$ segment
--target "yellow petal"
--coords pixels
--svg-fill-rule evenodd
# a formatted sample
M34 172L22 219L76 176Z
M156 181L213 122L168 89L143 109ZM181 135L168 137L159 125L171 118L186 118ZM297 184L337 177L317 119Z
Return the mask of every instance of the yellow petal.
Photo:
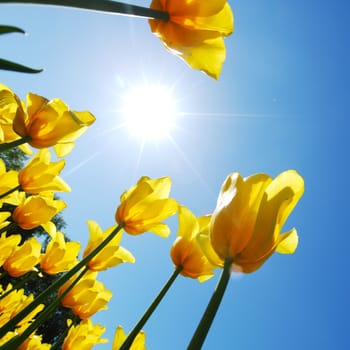
M118 259L120 259L122 263L123 262L135 263L135 258L132 253L123 247L119 247L118 252L117 250L117 255Z
M181 58L185 60L192 68L200 70L204 72L213 78L218 79L222 69L223 64L226 58L226 51L223 39L222 38L206 39L202 44L195 47L189 50L184 49Z
M234 24L232 10L227 2L220 11L213 15L207 15L204 13L200 13L196 16L172 16L171 19L174 22L181 25L186 28L191 29L213 31L226 36L232 33L234 29ZM216 1L212 1L213 5L215 5Z
M293 228L293 229L281 235L280 236L279 242L276 249L276 252L283 254L293 254L295 251L298 245L299 238L298 237L297 231Z
M126 335L124 331L122 326L119 325L116 329L114 337L114 339L112 347L113 350L119 350L119 349L122 345L126 338Z
M217 266L223 267L224 263L224 259L223 261L217 254L213 248L210 241L209 236L209 232L201 232L196 238L199 245L204 254L209 261L212 265Z
M73 142L65 142L67 143L62 143L54 145L53 147L56 155L60 158L67 156L73 149L75 145L75 143Z
M40 111L49 101L45 98L39 95L31 93L28 93L27 96L27 110L29 115L34 115Z
M198 277L197 278L200 283L202 283L208 280L214 276L216 274L212 273L209 273L211 274L203 275L202 275Z
M179 206L178 211L178 236L180 236L189 240L191 240L196 233L198 232L199 228L199 224L196 217L195 216L189 209L184 206Z
M299 200L303 193L304 185L303 179L298 173L293 170L289 170L278 175L269 185L266 189L264 197L262 200L253 236L248 244L242 254L243 261L258 261L275 250L282 227L291 212Z
M48 233L51 238L54 238L56 235L57 229L56 231L56 226L53 222L49 221L49 222L42 224L41 227Z
M267 189L268 200L274 197L280 190L283 185L289 187L293 194L284 204L279 213L276 224L275 237L280 234L282 228L286 220L300 199L304 192L304 181L302 177L294 170L288 170L278 175L271 185Z
M158 224L153 225L146 231L149 231L158 235L165 238L169 236L170 235L170 231L169 227L165 224L160 223Z

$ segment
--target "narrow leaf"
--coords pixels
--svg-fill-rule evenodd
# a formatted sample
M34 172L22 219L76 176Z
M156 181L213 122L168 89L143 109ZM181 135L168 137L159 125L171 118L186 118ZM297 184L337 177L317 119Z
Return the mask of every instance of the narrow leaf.
M0 58L0 70L5 70L21 72L28 73L39 73L43 71L43 69L35 69L16 63L6 60Z
M18 27L13 26L1 25L0 26L0 36L1 34L16 33L20 33L25 34L25 31L22 29Z

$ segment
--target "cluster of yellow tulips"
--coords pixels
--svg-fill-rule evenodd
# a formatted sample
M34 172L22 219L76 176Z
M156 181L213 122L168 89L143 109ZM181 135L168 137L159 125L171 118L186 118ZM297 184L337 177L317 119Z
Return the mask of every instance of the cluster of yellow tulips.
M228 175L218 195L216 208L211 215L197 217L186 207L170 197L171 179L166 177L152 179L145 176L120 196L120 204L116 209L114 225L104 231L95 221L88 221L90 239L83 252L79 242L66 241L63 233L58 231L52 219L66 207L66 203L55 196L56 191L70 192L70 187L59 175L66 163L63 159L52 161L51 147L58 158L66 156L74 148L74 142L96 120L91 113L73 111L60 99L50 100L30 92L24 102L8 86L0 84L0 152L6 151L12 147L20 147L24 152L31 153L33 148L37 150L26 165L19 171L6 169L5 163L0 159L0 350L48 349L60 346L65 350L90 349L96 344L106 342L102 336L104 327L92 323L91 316L105 308L113 294L97 278L99 272L125 262L134 263L135 259L130 251L120 246L123 232L134 235L152 232L162 237L168 237L171 229L163 222L172 215L178 215L178 232L170 252L174 267L174 273L134 329L127 336L121 326L117 326L112 350L145 349L145 334L141 330L176 277L180 274L203 282L214 275L216 269L222 269L221 276L207 309L189 345L189 350L200 349L209 330L233 269L246 273L256 271L275 252L290 254L294 252L299 241L295 228L282 234L282 227L303 193L304 185L302 177L295 170L288 170L273 178L265 174L256 174L245 178L236 172ZM153 0L151 7L154 16L150 21L151 30L161 39L166 47L184 60L192 67L203 71L212 77L218 78L225 58L225 48L223 38L233 32L233 18L231 9L225 0L217 1ZM67 331L59 337L58 344L45 344L36 330L59 305L72 310L76 318L67 321ZM56 276L50 286L38 296L25 295L24 289L14 285L1 285L2 276L8 275L16 279L27 274L39 280L44 275ZM16 233L16 229L31 230L42 227L49 239L47 246L32 236L28 239ZM52 302L45 306L45 298L53 292L56 296ZM60 5L75 6L76 1L61 1ZM7 210L10 205L14 210Z

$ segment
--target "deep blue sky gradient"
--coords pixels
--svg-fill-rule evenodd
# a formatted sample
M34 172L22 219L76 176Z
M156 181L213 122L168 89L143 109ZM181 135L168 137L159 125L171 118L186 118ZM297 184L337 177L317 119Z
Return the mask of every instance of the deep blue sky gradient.
M349 169L349 5L348 1L253 0L230 2L235 15L235 33L227 39L227 60L218 82L190 68L163 48L158 39L151 34L146 20L52 7L15 5L0 5L0 23L20 26L28 32L28 36L14 34L0 37L2 57L46 70L38 75L0 72L1 80L23 98L30 91L51 98L60 97L76 110L89 109L98 120L76 144L62 175L74 191L61 196L69 204L63 215L68 224L66 234L84 246L88 240L87 219L96 220L104 229L114 224L114 214L122 191L132 185L142 174L156 177L168 175L173 179L172 196L200 216L214 210L221 183L230 172L239 171L244 177L256 172L265 172L273 176L287 169L295 169L305 178L305 194L287 222L285 229L296 227L300 237L299 247L293 256L275 254L259 271L249 275L232 276L228 289L203 349L272 350L319 349L350 349L349 296ZM107 326L106 336L111 339L118 323L129 331L173 271L168 251L176 235L177 217L168 220L173 232L167 240L148 233L138 237L123 236L123 245L132 251L137 261L135 265L123 265L100 274L100 278L114 294L108 309L96 315L93 320ZM180 276L145 328L148 350L174 350L185 349L217 281L217 276L204 284ZM141 143L120 126L122 119L120 108L122 98L132 87L157 82L173 88L181 115L171 140L146 144L140 154ZM110 349L111 342L95 349ZM139 0L132 3L147 6L148 2Z

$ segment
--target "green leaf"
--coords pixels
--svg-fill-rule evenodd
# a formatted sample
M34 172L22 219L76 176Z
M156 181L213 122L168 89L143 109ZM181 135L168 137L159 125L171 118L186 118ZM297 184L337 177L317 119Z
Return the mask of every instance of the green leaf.
M1 34L16 33L20 33L25 34L25 31L22 29L14 26L0 25L0 36Z
M21 72L26 73L39 73L43 71L43 69L35 69L16 63L6 60L0 58L0 70L5 70Z

